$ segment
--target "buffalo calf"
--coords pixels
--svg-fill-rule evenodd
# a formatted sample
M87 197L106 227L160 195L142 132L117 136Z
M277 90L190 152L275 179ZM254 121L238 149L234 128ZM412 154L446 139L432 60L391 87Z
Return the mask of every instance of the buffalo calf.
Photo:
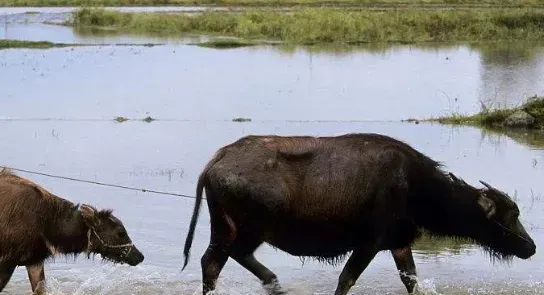
M481 246L495 258L508 259L516 256L524 260L535 254L536 246L518 219L520 212L515 202L503 192L482 181L484 188L475 188L452 174L443 172L440 164L399 140L379 134L347 134L333 137L315 137L247 136L220 149L203 170L197 182L197 197L184 250L185 260L183 268L187 265L204 188L210 217L211 231L210 243L201 260L204 294L215 289L217 279L229 256L260 279L270 293L277 294L282 292L275 274L254 257L254 251L265 242L292 255L311 257L333 263L351 253L339 277L334 295L346 295L378 252L386 250L391 252L402 281L410 294L417 285L416 272L411 246L424 230L435 236L466 238Z
M139 265L144 259L144 255L134 246L121 221L112 214L111 210L98 211L90 205L76 205L66 200L52 194L40 186L5 169L0 172L0 292L3 290L17 266L26 266L32 290L36 294L43 294L45 290L44 260L57 255L77 255L85 252L89 258L91 254L100 254L103 259L118 263L126 263L132 266Z

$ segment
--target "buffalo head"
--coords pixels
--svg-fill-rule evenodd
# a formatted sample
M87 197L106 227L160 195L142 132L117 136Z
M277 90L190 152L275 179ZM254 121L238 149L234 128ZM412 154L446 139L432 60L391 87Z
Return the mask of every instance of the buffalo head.
M482 189L476 189L456 177L450 173L450 175L457 184L464 188L463 191L472 193L476 201L475 212L471 213L470 221L472 223L471 235L476 241L489 250L495 257L506 258L514 256L523 259L528 259L536 253L536 244L526 231L519 219L520 212L516 203L505 193L493 187L484 181L479 181L486 187Z
M125 228L120 220L112 215L111 211L107 210L98 211L93 207L89 205L81 205L79 210L84 221L88 228L88 252L96 253L101 255L103 259L111 261L115 263L126 263L132 266L136 266L144 260L144 256L133 244Z

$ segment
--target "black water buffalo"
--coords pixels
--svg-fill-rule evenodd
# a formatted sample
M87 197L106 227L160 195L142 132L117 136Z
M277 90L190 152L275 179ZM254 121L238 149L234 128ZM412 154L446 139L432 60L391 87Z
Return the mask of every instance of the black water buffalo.
M118 263L126 263L133 266L137 265L144 260L143 254L134 246L121 221L112 215L111 210L98 211L90 205L76 205L52 194L40 186L5 169L0 172L0 293L5 287L17 266L26 266L32 290L36 294L45 294L45 283L44 261L55 255L76 255L85 252L88 257L92 254L100 254L103 259Z
M184 250L185 260L183 268L187 265L204 188L211 221L211 236L209 246L201 260L204 294L215 289L216 281L229 256L260 279L271 294L282 293L276 275L255 259L253 252L264 242L293 255L313 257L325 261L334 262L352 252L338 280L335 295L345 295L379 251L390 250L402 280L410 294L417 284L415 266L410 246L424 230L436 236L466 238L481 246L497 259L511 259L514 255L525 260L535 254L536 246L518 219L519 210L515 202L504 193L483 182L485 189L477 189L451 174L441 172L441 165L408 145L390 137L377 134L348 134L335 137L306 137L248 136L220 149L204 169L198 180L196 202Z

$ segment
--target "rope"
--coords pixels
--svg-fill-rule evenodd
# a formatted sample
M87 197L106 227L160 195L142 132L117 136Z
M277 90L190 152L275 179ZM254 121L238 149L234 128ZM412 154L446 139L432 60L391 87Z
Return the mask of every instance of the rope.
M39 172L22 169L20 169L4 166L0 166L2 168L25 173L38 175L45 176L53 178L62 179L78 182L93 184L103 186L112 187L143 192L150 193L180 197L186 198L190 198L194 199L195 196L166 192L141 188L137 188L119 185L103 183L101 182L87 180L55 175Z

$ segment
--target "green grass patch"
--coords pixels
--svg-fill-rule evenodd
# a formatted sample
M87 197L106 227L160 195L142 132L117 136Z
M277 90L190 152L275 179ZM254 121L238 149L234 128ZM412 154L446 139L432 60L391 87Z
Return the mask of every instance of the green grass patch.
M74 25L80 27L99 27L139 33L169 35L189 34L193 33L234 37L246 39L265 39L300 44L339 43L398 42L406 43L423 42L512 40L544 40L544 9L509 9L489 10L485 9L429 10L353 10L329 8L302 8L287 12L274 11L263 9L251 9L238 13L224 12L206 12L194 15L183 14L145 13L122 13L109 10L82 8L75 14Z
M186 6L211 5L234 6L298 6L302 5L309 6L389 6L391 7L396 6L431 6L435 5L444 6L488 6L509 7L532 6L544 6L544 1L540 0L1 0L0 6L177 6L182 5Z
M65 47L69 45L63 44L58 44L50 42L44 41L27 41L19 40L1 39L0 42L0 49L17 48L25 48L44 49L58 47Z
M193 44L202 47L220 49L226 49L244 47L253 46L257 44L234 39L220 39L218 40L211 41L207 42L204 42Z
M527 127L531 129L544 129L544 97L535 96L528 99L525 103L518 107L488 110L472 115L461 115L457 114L428 120L426 121L436 121L443 124L466 125L472 125L493 128L504 128L507 118L514 114L514 113L522 111L534 118L534 123Z

